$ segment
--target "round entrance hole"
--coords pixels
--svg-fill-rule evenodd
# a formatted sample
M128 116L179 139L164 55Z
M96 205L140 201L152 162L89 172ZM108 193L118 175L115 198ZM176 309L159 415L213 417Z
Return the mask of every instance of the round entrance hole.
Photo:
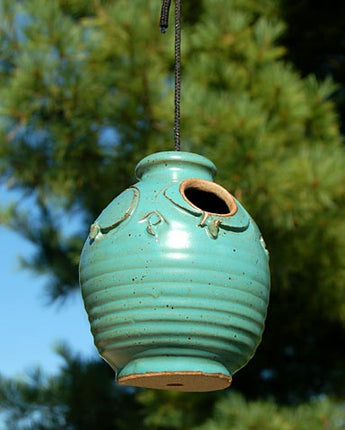
M185 200L194 207L202 211L221 216L230 216L235 214L237 210L237 205L232 195L223 187L213 182L201 179L191 178L182 182L180 186L180 192Z

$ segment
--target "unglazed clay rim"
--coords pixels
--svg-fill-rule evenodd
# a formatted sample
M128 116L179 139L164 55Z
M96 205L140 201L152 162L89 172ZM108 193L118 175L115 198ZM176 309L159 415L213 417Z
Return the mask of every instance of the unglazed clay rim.
M206 180L197 178L190 178L183 181L180 185L179 190L182 196L186 202L190 204L194 208L207 213L221 217L226 217L233 216L237 212L238 208L236 203L232 195L225 188L218 184L211 181ZM192 203L187 197L185 193L187 188L195 188L206 192L210 192L214 194L225 202L227 206L230 210L230 212L223 214L216 213L212 212L204 211L199 207Z
M129 385L157 389L191 392L198 392L215 391L228 388L232 382L232 377L219 373L206 373L199 371L182 371L172 372L166 371L164 372L152 372L128 375L120 378L117 381L119 385ZM186 385L181 383L176 384L172 383L166 384L165 379L170 377L179 378L182 380L186 377L196 378L194 382ZM208 387L201 385L200 387L200 382L199 377L204 381L210 381L217 382ZM134 385L138 380L140 381L140 385ZM153 384L151 383L154 378Z

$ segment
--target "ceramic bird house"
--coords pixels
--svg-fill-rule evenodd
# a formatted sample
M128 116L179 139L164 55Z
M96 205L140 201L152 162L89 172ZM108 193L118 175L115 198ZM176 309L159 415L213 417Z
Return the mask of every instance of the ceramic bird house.
M100 354L116 372L118 384L133 386L184 391L209 391L223 389L230 385L233 374L247 363L254 353L262 337L269 296L269 277L268 254L257 226L243 207L227 190L213 181L216 169L213 163L200 155L184 152L161 152L146 157L137 165L136 174L139 182L125 190L110 203L93 223L83 249L80 264L80 281L84 300L96 346Z

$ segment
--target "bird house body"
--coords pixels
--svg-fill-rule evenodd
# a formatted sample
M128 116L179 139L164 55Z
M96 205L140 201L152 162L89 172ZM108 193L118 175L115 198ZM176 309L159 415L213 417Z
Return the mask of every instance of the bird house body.
M225 189L212 181L217 169L209 160L199 155L185 152L160 152L147 157L138 164L135 172L140 181L117 196L93 223L83 249L80 264L80 281L84 300L96 346L100 354L116 372L118 384L185 391L211 391L228 387L234 373L247 363L254 353L262 337L269 296L269 278L268 255L258 228L240 203Z

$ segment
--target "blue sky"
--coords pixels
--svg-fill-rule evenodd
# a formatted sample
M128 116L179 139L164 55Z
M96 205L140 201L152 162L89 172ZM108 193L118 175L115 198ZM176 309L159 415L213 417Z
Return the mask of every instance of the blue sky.
M1 271L0 294L0 326L2 346L0 352L0 374L7 376L18 376L38 365L48 373L56 373L62 360L54 353L54 345L61 341L65 341L71 346L73 351L80 352L87 356L97 356L90 332L86 314L79 294L74 295L62 305L47 305L43 289L48 279L39 278L29 271L20 269L18 261L18 255L28 256L32 252L33 246L17 234L0 225L0 265Z

